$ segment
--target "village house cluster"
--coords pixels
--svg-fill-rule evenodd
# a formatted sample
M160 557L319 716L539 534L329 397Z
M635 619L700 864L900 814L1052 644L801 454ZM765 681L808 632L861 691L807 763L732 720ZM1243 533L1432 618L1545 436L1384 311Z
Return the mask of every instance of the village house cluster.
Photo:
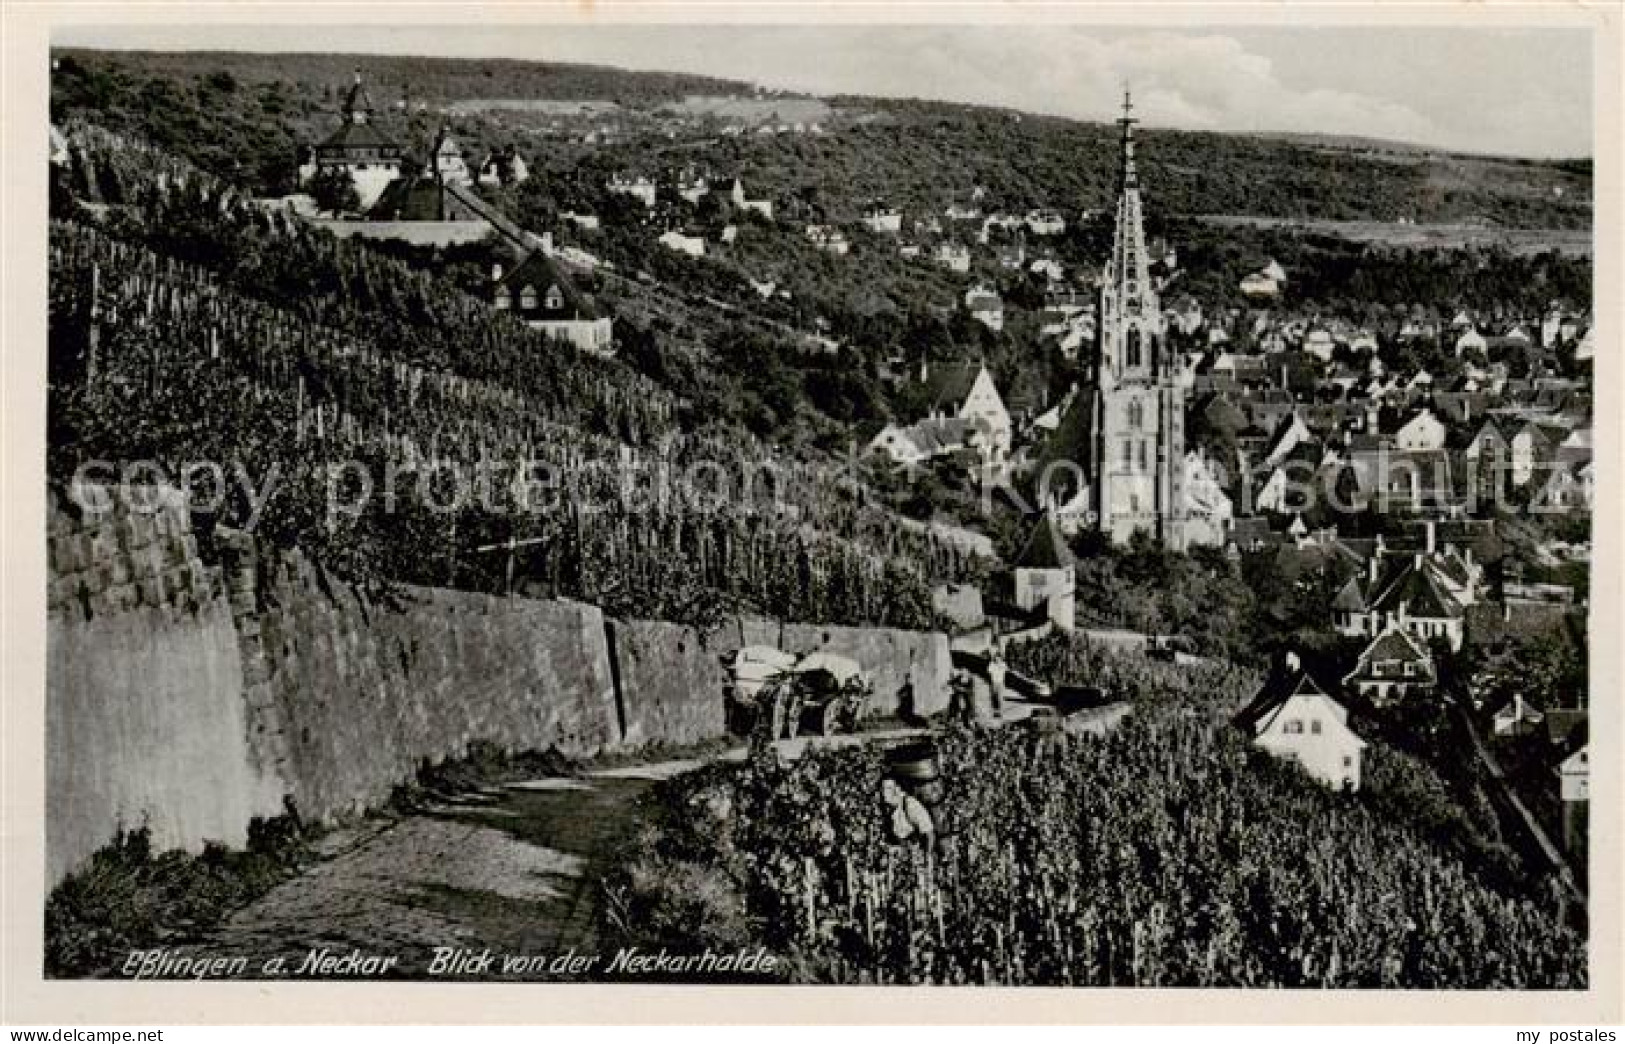
M309 187L324 176L346 176L356 192L356 216L338 215L324 224L336 233L440 246L483 241L496 243L498 255L509 261L492 263L490 304L550 336L567 341L584 351L605 355L613 351L613 323L573 283L562 262L574 260L565 252L554 250L551 235L526 231L478 193L520 185L529 178L529 166L514 144L493 148L473 162L447 127L441 127L420 157L385 135L375 121L375 108L359 70L344 99L341 124L329 137L309 149L299 171L301 183Z
M1364 745L1354 723L1436 693L1443 655L1458 654L1482 632L1574 608L1575 593L1561 585L1490 579L1481 546L1494 540L1497 512L1512 510L1587 517L1596 499L1590 366L1595 350L1592 316L1559 300L1533 316L1420 302L1360 321L1295 304L1293 273L1274 258L1258 258L1227 301L1202 301L1179 291L1180 257L1172 245L1147 236L1131 106L1125 101L1110 254L1095 268L1064 261L1057 239L1094 215L1045 207L999 209L983 187L930 213L870 197L844 223L805 203L751 190L742 174L692 163L612 173L596 188L632 203L652 249L696 260L734 243L752 227L783 229L840 264L860 246L962 278L958 308L993 335L1009 336L1019 311L1001 290L1019 281L1037 289L1035 349L1056 349L1082 377L1054 402L1013 401L987 361L899 363L898 381L914 384L924 412L886 424L865 443L866 455L905 473L944 468L1033 491L1041 514L1020 554L980 592L942 593L945 611L975 595L964 617L1003 635L1077 626L1071 537L1090 529L1118 546L1146 536L1168 550L1217 547L1233 557L1264 553L1341 578L1329 605L1336 635L1364 644L1353 665L1330 676L1291 654L1237 721L1255 743L1336 788L1360 788ZM358 234L461 236L470 225L508 251L489 273L492 306L589 352L614 352L613 321L574 285L570 272L612 270L589 252L516 227L477 193L523 183L528 167L511 145L471 162L444 128L420 159L379 133L360 75L346 97L341 127L312 149L302 172L307 181L337 169L351 176L362 203ZM1522 698L1488 709L1497 735L1549 725L1565 801L1583 802L1588 791L1582 693L1573 706L1537 707ZM561 226L596 232L605 218L582 206L560 214ZM1584 561L1589 547L1548 540L1540 552L1555 561ZM760 300L785 301L789 292L769 277L749 280ZM807 337L826 351L841 350L822 322ZM695 215L714 203L728 219L701 227ZM766 122L750 133L824 133ZM1375 514L1390 521L1373 535L1358 522ZM1446 358L1438 373L1406 360Z

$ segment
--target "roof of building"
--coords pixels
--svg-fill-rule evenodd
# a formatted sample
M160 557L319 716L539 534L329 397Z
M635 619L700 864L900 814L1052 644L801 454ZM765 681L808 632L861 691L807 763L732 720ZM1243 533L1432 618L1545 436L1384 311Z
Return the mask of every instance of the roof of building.
M1463 614L1463 607L1442 588L1429 569L1412 558L1407 560L1395 576L1379 584L1377 592L1371 599L1372 608L1380 612L1395 612L1403 605L1408 616L1429 619L1460 618Z
M986 430L979 417L971 420L950 417L946 418L930 418L906 427L890 426L877 437L878 442L888 433L904 439L923 455L930 456L951 452L965 447L972 432Z
M333 149L340 148L349 149L362 148L385 149L399 149L398 144L389 139L376 127L370 123L357 123L346 121L317 146L322 149Z
M1242 549L1249 548L1258 543L1269 543L1273 538L1267 518L1260 516L1248 516L1234 519L1230 532L1230 541Z
M1332 608L1337 611L1354 612L1364 612L1368 608L1358 577L1351 577L1339 591L1333 601Z
M376 220L425 221L439 220L447 202L446 190L433 177L405 176L390 181L368 212Z
M559 266L542 250L534 250L521 262L497 280L495 289L503 289L512 292L520 291L527 285L533 287L537 295L538 305L533 311L541 318L574 319L593 319L599 316L590 300L578 290ZM556 285L562 296L562 304L553 310L546 307L547 291Z
M1091 482L1094 474L1094 464L1090 431L1091 396L1078 393L1061 411L1060 422L1053 432L1045 439L1035 455L1034 463L1037 474L1043 474L1051 463L1066 462L1077 467L1082 474L1082 482ZM1064 487L1069 473L1062 464L1057 478ZM1060 495L1064 498L1076 490L1065 490Z
M1203 414L1211 427L1218 430L1224 430L1233 433L1244 429L1247 425L1247 415L1221 390L1210 398L1203 410Z
M353 83L345 95L344 110L347 114L356 111L372 112L374 108L365 88L360 72L356 71Z
M926 383L927 398L933 408L957 410L964 402L984 367L981 362L969 363L950 363L933 365L928 372Z
M1234 719L1235 725L1251 734L1256 734L1269 717L1295 696L1302 695L1330 698L1328 692L1316 682L1307 669L1280 665L1272 671L1270 676L1250 703Z
M1551 708L1546 711L1546 723L1549 741L1558 749L1559 759L1587 745L1588 736L1588 715L1586 710L1578 708Z
M1391 626L1370 642L1360 654L1353 677L1366 670L1374 663L1391 661L1425 663L1430 677L1433 671L1432 657L1409 632L1399 626Z
M1051 512L1046 511L1040 518L1029 537L1028 541L1014 562L1015 568L1040 569L1066 569L1075 564L1076 558L1062 536Z

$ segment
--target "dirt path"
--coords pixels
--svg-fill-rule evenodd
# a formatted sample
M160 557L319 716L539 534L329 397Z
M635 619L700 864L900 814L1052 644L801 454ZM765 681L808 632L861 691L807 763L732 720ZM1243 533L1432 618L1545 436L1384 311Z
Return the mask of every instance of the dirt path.
M180 951L193 956L247 957L252 978L273 958L281 957L293 978L312 951L399 957L394 977L426 978L437 948L448 947L526 956L599 953L600 882L642 821L639 800L657 781L698 768L700 761L678 760L599 770L580 777L559 777L490 787L453 797L399 820L373 822L326 838L319 862L229 917L203 940ZM915 729L891 729L849 736L781 741L781 754L793 759L811 748L903 739L923 733ZM482 978L558 980L544 969L537 974L468 976ZM736 760L746 753L740 747L721 756Z
M606 863L639 826L638 799L659 777L692 766L674 762L576 779L547 779L463 795L415 815L342 838L345 843L299 877L288 880L228 919L194 952L247 957L256 969L273 956L283 956L293 974L312 949L397 956L403 976L422 977L437 947L463 947L526 955L597 951L598 884Z

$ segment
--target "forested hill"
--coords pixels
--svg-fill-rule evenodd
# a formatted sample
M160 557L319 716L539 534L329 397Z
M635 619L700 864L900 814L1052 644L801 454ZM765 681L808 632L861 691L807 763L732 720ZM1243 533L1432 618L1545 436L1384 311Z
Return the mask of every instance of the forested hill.
M513 140L557 169L589 151L582 139L596 130L630 166L693 163L743 174L754 192L807 202L836 220L849 219L868 198L882 197L908 210L937 210L983 186L989 205L1008 210L1043 205L1069 212L1107 205L1115 173L1115 127L949 103L848 97L818 101L760 92L749 85L686 75L550 63L380 56L60 51L52 81L52 119L83 115L166 148L216 172L276 193L290 188L297 147L333 127L344 88L362 68L385 124L419 148L443 119L473 148ZM1516 228L1584 228L1592 222L1592 169L1589 160L1547 162L1452 154L1383 143L1300 136L1197 133L1144 129L1142 165L1153 208L1167 215L1238 214L1273 217L1489 224ZM821 134L719 134L722 125L783 121L796 106L822 111ZM481 110L478 104L549 101L591 104Z

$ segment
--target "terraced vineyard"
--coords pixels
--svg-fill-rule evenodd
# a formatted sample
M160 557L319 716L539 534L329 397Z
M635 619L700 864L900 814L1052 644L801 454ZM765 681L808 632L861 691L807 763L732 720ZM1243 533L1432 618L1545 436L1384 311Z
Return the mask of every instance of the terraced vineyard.
M618 363L586 357L485 307L453 286L360 246L305 229L236 195L229 186L104 132L79 128L73 139L75 163L98 178L101 196L118 200L53 223L51 243L52 474L65 482L85 460L155 460L172 473L193 460L241 466L256 479L278 474L277 494L256 516L240 497L199 518L201 527L254 525L278 546L304 548L348 576L501 589L509 583L507 557L477 550L515 541L515 580L638 615L688 618L724 607L747 608L801 620L927 626L931 581L967 577L980 567L974 557L891 515L834 462L788 455L738 432L688 425L679 399ZM415 482L418 497L360 499L362 475L377 489L395 471ZM458 484L482 479L479 497L457 496Z

